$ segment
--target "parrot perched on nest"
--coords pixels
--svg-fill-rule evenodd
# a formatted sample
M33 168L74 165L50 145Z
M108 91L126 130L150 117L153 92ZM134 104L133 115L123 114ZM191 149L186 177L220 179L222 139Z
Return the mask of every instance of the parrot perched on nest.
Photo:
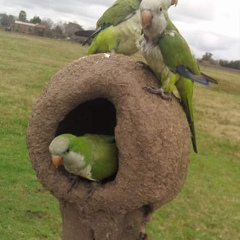
M146 86L146 90L154 94L159 94L162 98L170 100L171 98L170 93L174 90L175 86L180 94L181 104L186 114L188 122L189 123L192 136L192 142L194 151L197 153L197 148L194 124L193 111L192 107L193 85L194 81L208 86L210 82L217 84L217 81L206 75L200 72L198 64L185 40L168 17L167 8L160 0L142 0L140 7L140 14L143 31L143 35L141 37L139 42L141 51L150 68L161 83L161 88L155 88L150 86Z
M92 43L88 51L88 55L92 54L110 52L114 52L123 54L128 55L132 55L138 51L136 44L141 35L140 11L139 9L141 0L117 0L112 6L105 11L98 21L95 31L79 31L74 34L80 36L86 36L92 33L90 37L87 39L83 45L87 43L89 39L93 39ZM168 8L172 5L177 4L178 0L157 0L162 3Z
M77 137L71 134L63 134L54 138L49 146L49 150L52 156L52 161L54 166L56 167L62 164L67 171L75 175L80 176L86 179L93 181L100 181L116 174L118 167L118 152L115 141L113 136L102 135L86 134L86 135Z

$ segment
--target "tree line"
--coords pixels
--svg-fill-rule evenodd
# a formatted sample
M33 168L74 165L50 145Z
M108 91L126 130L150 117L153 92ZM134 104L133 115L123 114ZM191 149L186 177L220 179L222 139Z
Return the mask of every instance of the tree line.
M240 70L240 61L238 60L239 61L234 61L220 60L220 64L221 66L229 68L236 69Z
M46 37L55 38L71 38L74 36L74 32L81 30L84 30L82 26L76 22L60 22L60 21L56 23L51 20L50 18L44 19L43 20L38 16L34 16L32 19L28 20L26 11L21 10L23 11L20 11L18 16L9 15L5 13L0 13L0 28L11 30L13 30L15 21L17 20L18 21L36 24L40 24L45 26L45 32L44 36Z
M200 62L203 61L205 61L215 65L220 65L220 66L229 68L236 69L240 70L240 60L232 61L224 60L220 59L222 60L214 60L213 58L213 54L208 52L206 52L202 57L200 60Z

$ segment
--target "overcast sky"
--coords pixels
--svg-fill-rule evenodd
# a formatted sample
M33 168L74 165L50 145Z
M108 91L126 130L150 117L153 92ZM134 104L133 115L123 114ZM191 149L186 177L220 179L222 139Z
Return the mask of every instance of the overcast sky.
M170 17L178 28L181 33L185 38L192 49L196 57L200 57L206 52L212 52L215 59L240 60L240 0L185 0L179 0L177 7L171 7L169 11ZM115 0L60 0L56 1L44 0L0 0L0 13L5 13L17 16L21 10L24 10L27 14L28 21L35 15L39 16L41 19L50 18L55 22L61 21L63 22L76 21L86 29L94 28L97 20L102 14Z

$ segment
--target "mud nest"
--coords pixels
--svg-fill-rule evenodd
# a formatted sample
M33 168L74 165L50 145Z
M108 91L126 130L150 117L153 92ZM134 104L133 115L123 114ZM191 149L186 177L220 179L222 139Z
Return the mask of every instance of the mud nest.
M153 210L170 201L179 193L185 181L189 159L190 136L189 129L185 115L179 103L174 99L170 102L148 93L142 88L147 85L155 86L158 84L152 73L128 57L114 54L98 54L77 60L66 66L53 77L35 105L30 118L27 136L27 143L32 164L37 173L39 181L62 203L68 203L78 211L88 216L100 211L117 215L133 211L144 206L150 206ZM54 137L63 133L71 133L77 135L82 135L86 133L107 134L114 134L119 152L119 168L115 179L97 187L90 198L87 193L87 184L83 181L68 194L69 180L67 175L53 167L51 161L51 156L48 149L50 143Z

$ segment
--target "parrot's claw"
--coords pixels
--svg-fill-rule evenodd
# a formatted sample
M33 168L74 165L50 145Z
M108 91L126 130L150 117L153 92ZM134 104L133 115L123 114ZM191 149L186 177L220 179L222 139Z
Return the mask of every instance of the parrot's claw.
M150 69L149 65L142 61L138 61L135 63L139 65L143 68L146 69Z
M89 197L93 194L96 189L98 185L98 183L96 182L90 182L88 185L88 197Z
M147 234L141 232L139 236L139 240L147 240L148 238Z
M68 189L67 192L68 193L74 188L78 185L80 179L79 176L72 175L71 178L72 180Z
M173 100L172 99L171 95L165 93L164 90L165 89L160 88L156 88L151 86L147 86L142 89L144 89L150 93L153 94L159 95L164 99L169 101Z

